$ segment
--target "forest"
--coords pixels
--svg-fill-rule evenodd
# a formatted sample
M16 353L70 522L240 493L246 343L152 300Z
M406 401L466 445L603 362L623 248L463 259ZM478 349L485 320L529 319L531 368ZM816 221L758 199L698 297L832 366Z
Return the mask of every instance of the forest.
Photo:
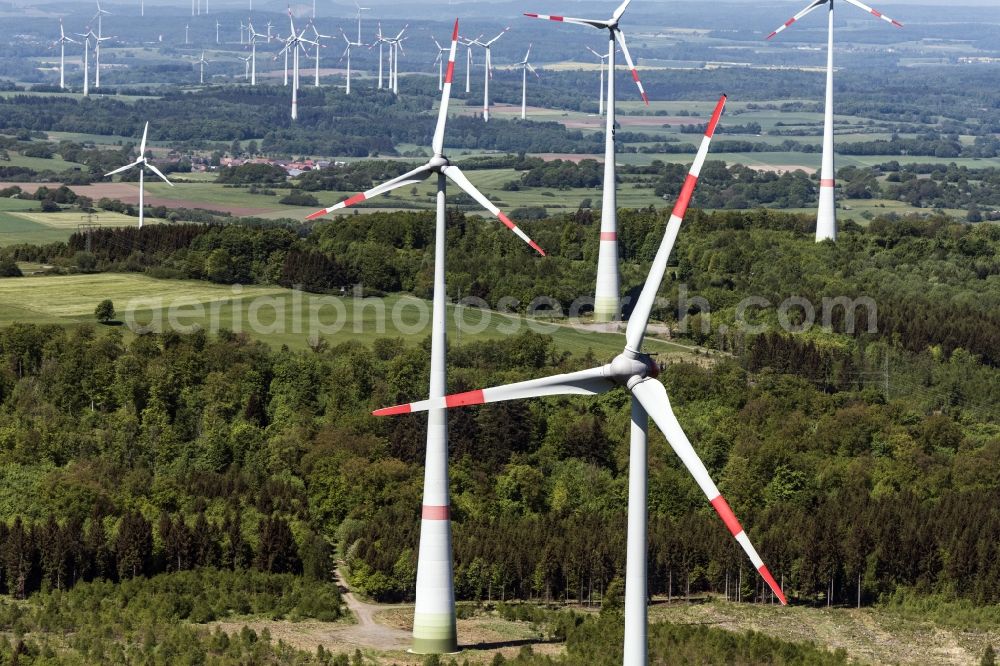
M669 363L662 375L682 423L769 564L796 603L876 604L906 593L994 604L1000 601L1000 488L993 473L1000 461L996 406L1000 402L999 227L936 219L881 218L866 228L846 227L838 245L813 243L808 217L761 211L689 214L661 294L669 302L656 313L678 335L716 351L702 363ZM16 325L0 330L0 448L5 454L0 512L6 537L0 565L3 589L17 597L94 582L210 568L323 577L334 550L346 560L352 584L378 600L412 599L425 422L416 416L377 421L369 410L425 396L426 348L390 339L289 351L231 334L149 334L127 340L114 329ZM456 592L465 600L600 600L614 588L623 566L627 414L623 394L611 392L596 402L557 397L540 403L509 403L450 413ZM260 222L97 230L91 237L89 269L234 282L297 285L323 292L360 282L372 292L430 294L430 213L378 213L309 226ZM523 304L545 294L564 304L591 289L597 221L588 210L524 225L551 255L532 259L498 224L449 212L450 286L494 304L512 294ZM652 437L650 459L650 591L658 596L716 593L745 601L768 601L767 595L660 435ZM451 345L452 392L593 366L593 355L558 353L545 335L525 333L500 341ZM774 308L754 313L763 331L741 331L735 309L750 293L777 304L793 294L818 304L826 297L873 298L878 315L838 310L828 326L783 333ZM624 283L637 285L667 223L664 210L620 212ZM43 261L77 271L88 240L78 233L66 244L4 248L4 260ZM97 572L79 568L83 561L105 562Z

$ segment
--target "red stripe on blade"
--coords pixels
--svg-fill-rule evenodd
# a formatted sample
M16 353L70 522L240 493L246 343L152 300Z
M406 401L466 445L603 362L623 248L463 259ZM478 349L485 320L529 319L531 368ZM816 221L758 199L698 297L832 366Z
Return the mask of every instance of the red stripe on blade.
M524 16L534 18L539 18L539 15L536 13L524 13Z
M777 35L777 31L773 32L765 39L770 40L773 38Z
M529 241L529 245L534 249L542 256L546 256L546 254L543 249L539 246L533 241Z
M768 584L772 590L779 599L782 605L787 605L787 599L775 580L765 565L762 565L758 570L760 574Z
M454 25L452 40L453 42L457 40L459 32L459 22L457 18Z
M882 18L882 14L876 10L872 8L871 13L876 17Z
M616 232L600 232L600 241L613 241L615 242L619 239Z
M497 216L500 221L506 226L510 229L514 229L516 225L502 212L499 212Z
M550 16L549 19L553 21L557 21L561 22L564 20L564 16Z
M312 220L324 216L329 212L325 209L318 211L311 214L306 217L307 220Z
M484 392L481 389L469 392L451 395L446 397L446 407L449 408L464 406L485 404Z
M636 69L632 69L631 71L634 81L639 82L639 76Z
M891 20L892 25L893 25L899 28L902 28L903 26L902 24L895 20Z
M455 66L455 61L449 61L445 78L445 83L450 85L453 81L453 78Z
M820 183L820 187L835 187L835 179L821 179Z
M710 502L734 537L744 530L732 511L730 507L722 495L721 494Z
M390 416L410 413L412 409L410 404L405 404L376 410L371 413L375 416Z
M692 198L693 194L698 178L692 174L688 174L676 204L673 210L673 214L680 218L683 218Z
M644 101L647 106L649 105L649 99L647 95L643 90L641 94Z
M422 510L422 520L450 520L450 510L449 506L445 506L423 505Z
M797 19L793 18L790 19L784 24L786 28L787 27L793 24Z
M364 201L366 197L364 193L359 193L345 200L342 204L346 207L351 206Z
M713 137L721 117L728 97L724 94L720 99L714 111L706 130L705 135L709 138Z

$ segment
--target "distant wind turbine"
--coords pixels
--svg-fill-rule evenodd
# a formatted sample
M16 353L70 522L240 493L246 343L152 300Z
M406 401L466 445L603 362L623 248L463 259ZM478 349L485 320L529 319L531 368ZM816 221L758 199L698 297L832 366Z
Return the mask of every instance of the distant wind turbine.
M146 159L145 154L146 144L149 124L147 120L144 130L139 151L138 157L135 161L106 174L105 177L109 177L126 171L135 167L139 167L139 228L143 228L144 216L144 177L145 169L148 168L155 174L165 182L172 187L174 186L164 174Z
M833 0L816 0L767 36L768 41L814 10L824 5L829 4L828 21L827 65L824 134L816 233L816 242L827 240L836 241L837 231L835 193L834 115L833 94L834 7L834 6ZM902 29L902 24L857 0L844 0L869 14Z
M521 119L526 120L526 90L527 78L526 76L529 70L539 79L538 73L530 63L529 60L532 44L529 43L529 46L524 59L515 66L522 69L522 96Z
M65 43L80 43L65 35L62 19L61 18L59 23L60 29L60 37L57 41L60 47L60 89L65 89Z

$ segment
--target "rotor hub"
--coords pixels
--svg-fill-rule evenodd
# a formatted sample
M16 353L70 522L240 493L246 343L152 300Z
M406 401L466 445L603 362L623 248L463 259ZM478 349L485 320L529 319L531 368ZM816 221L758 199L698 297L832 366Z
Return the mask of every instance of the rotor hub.
M450 161L445 156L441 155L435 155L428 161L428 166L436 170L440 170L450 165Z
M649 355L643 354L634 354L626 352L617 356L610 364L610 378L619 384L628 385L635 380L658 377L659 367Z

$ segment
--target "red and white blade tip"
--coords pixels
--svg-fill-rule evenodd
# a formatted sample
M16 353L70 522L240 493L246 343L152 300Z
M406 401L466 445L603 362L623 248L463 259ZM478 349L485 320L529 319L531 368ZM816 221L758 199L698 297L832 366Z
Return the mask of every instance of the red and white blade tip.
M787 598L751 543L742 526L724 497L721 494L709 501L733 536L745 551L760 574L782 604L787 606Z
M715 108L712 116L706 130L705 135L711 138L714 134L719 123L727 101L728 97L726 94L722 94Z
M453 31L452 40L453 42L457 40L459 32L459 20L456 18Z

